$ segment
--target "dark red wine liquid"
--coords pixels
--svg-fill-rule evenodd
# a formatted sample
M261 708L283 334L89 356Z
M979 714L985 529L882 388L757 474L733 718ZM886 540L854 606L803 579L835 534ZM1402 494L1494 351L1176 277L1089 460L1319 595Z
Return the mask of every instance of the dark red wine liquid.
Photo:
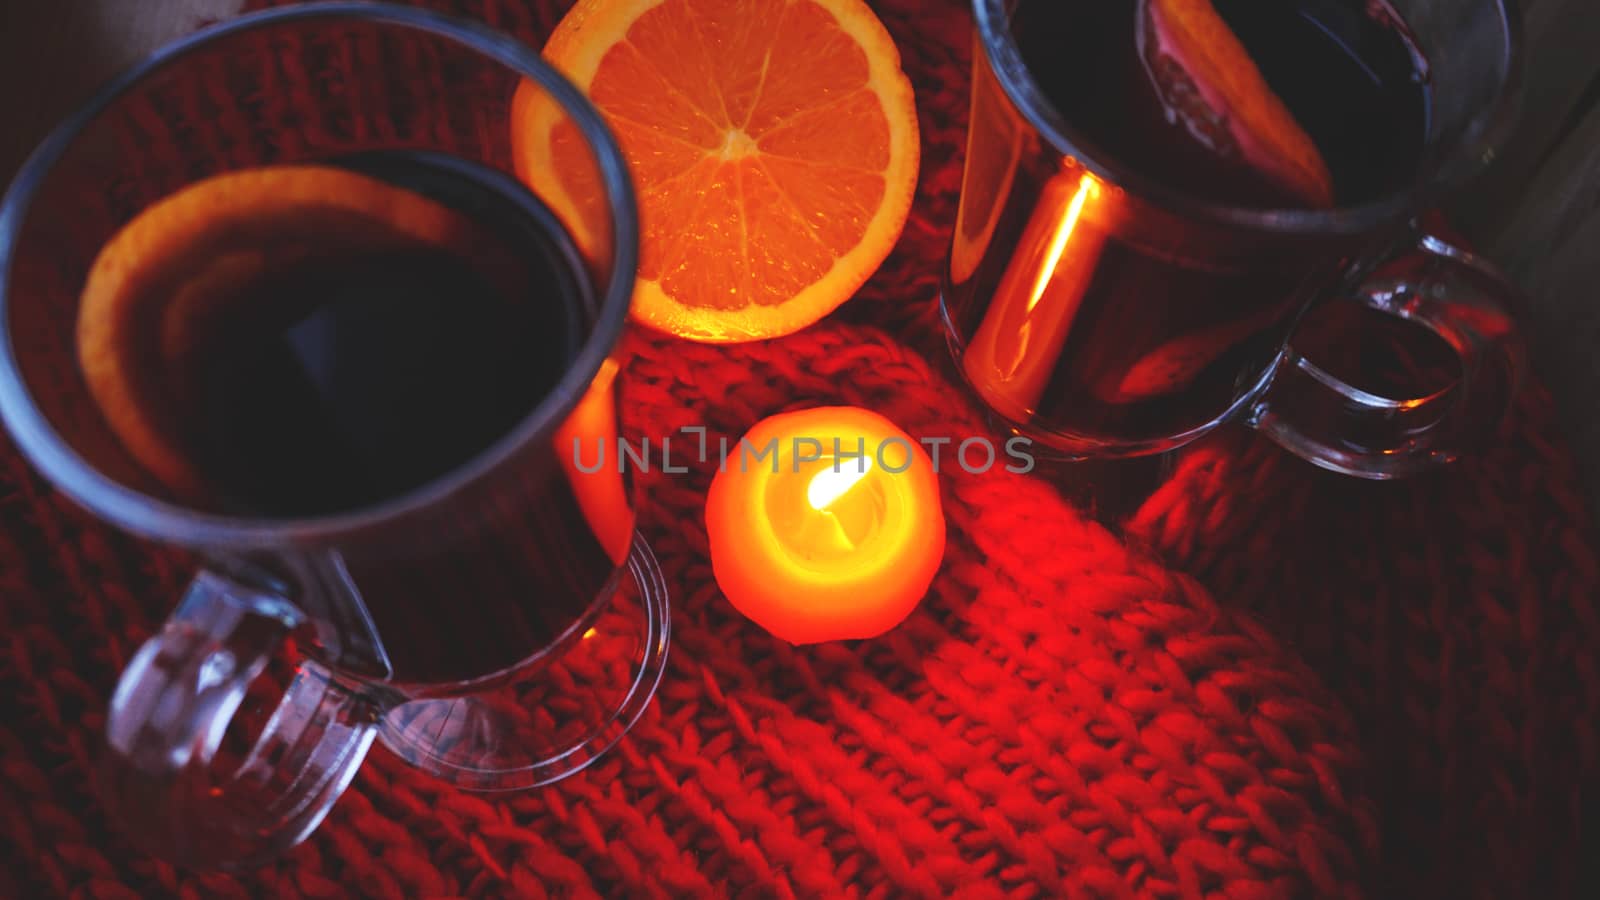
M1399 16L1365 0L1212 0L1213 6L1247 50L1257 69L1317 146L1332 173L1337 205L1356 205L1402 187L1417 171L1427 130L1428 107L1424 61L1399 25ZM1030 72L1068 124L1095 149L1133 171L1194 196L1231 206L1293 206L1299 203L1266 184L1242 161L1224 158L1195 138L1169 111L1154 88L1138 31L1149 21L1144 0L1103 0L1089 4L1024 0L1017 7L1012 26Z
M585 279L565 262L560 235L527 211L477 204L474 216L515 249L538 296L506 297L471 262L443 249L424 246L340 254L280 270L246 287L234 306L271 313L215 327L189 371L203 426L197 434L203 464L231 512L295 518L348 511L390 500L446 475L510 432L554 386L577 351L575 317L588 287ZM465 202L436 174L429 184L447 202ZM420 173L398 172L389 158L388 177L406 188Z
M1140 452L1216 419L1261 381L1310 291L1334 278L1355 248L1352 242L1297 239L1208 223L1203 217L1152 214L1133 181L1152 183L1190 199L1236 207L1280 208L1304 205L1239 157L1222 154L1201 141L1162 100L1140 40L1143 0L1082 3L1024 0L1015 7L1011 27L1030 73L1087 154L1129 177L1129 186L1106 182L1051 149L1019 115L986 64L976 65L966 176L945 293L945 313L968 380L987 402L1022 431L1070 453ZM1245 47L1259 71L1321 153L1340 207L1372 201L1408 186L1421 166L1428 126L1426 65L1396 15L1381 3L1358 0L1216 0L1215 7Z
M369 509L446 478L510 435L553 389L575 358L595 303L589 277L560 222L535 197L506 176L464 161L430 154L380 153L333 161L464 212L504 245L529 292L509 297L473 261L435 247L340 254L280 271L244 288L236 308L259 311L238 322L222 316L186 373L193 383L180 393L200 402L192 446L224 512L257 517L307 517ZM617 569L598 543L562 468L553 439L522 450L515 464L416 518L353 535L330 555L320 551L265 560L284 571L298 602L313 614L318 652L335 665L404 682L437 683L479 678L514 667L577 632Z

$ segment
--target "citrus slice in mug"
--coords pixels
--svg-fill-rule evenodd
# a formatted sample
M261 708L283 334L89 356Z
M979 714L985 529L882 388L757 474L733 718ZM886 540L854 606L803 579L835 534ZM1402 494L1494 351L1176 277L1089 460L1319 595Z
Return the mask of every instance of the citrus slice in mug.
M648 326L691 339L720 343L791 334L823 317L849 298L888 255L904 226L914 191L919 161L918 130L911 87L888 32L861 0L581 0L558 25L545 48L545 57L586 93L603 114L630 164L640 206L641 253L632 314ZM518 173L558 212L581 245L595 245L603 220L593 166L575 127L538 87L525 83L513 103L513 146Z
M220 321L249 322L300 299L247 289L265 275L325 257L371 250L437 247L483 263L511 296L516 296L519 267L475 222L419 194L347 170L317 165L283 165L236 171L198 181L146 208L103 245L89 272L81 297L77 327L77 348L85 380L112 431L140 465L178 496L190 501L210 495L214 487L195 461L185 431L195 423L190 401L179 394L188 380L175 376L205 343L202 337Z
M1171 115L1183 122L1193 136L1215 151L1236 155L1307 208L1328 208L1335 203L1330 169L1314 142L1265 79L1249 52L1209 0L1140 0L1140 50L1154 87Z

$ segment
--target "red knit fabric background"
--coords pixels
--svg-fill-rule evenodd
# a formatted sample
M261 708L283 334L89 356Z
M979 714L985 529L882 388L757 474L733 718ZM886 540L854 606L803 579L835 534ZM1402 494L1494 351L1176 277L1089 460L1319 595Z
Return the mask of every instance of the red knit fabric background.
M657 701L614 754L554 788L495 797L456 792L378 749L321 830L285 858L252 874L190 873L138 854L108 825L90 784L107 696L129 654L157 626L190 572L187 560L115 533L60 500L7 443L0 451L0 896L889 896L1578 897L1594 885L1600 718L1600 622L1593 536L1542 388L1527 391L1502 442L1483 457L1403 484L1368 484L1323 473L1246 434L1224 431L1192 447L1117 536L1066 503L1048 479L951 471L941 477L951 537L946 561L929 597L905 625L880 640L791 649L735 614L710 578L702 508L710 467L644 481L643 523L674 590L674 651ZM981 416L948 380L933 305L960 181L972 25L964 4L879 3L918 92L924 161L916 208L896 252L856 299L828 322L781 341L719 349L636 333L628 339L626 431L636 439L699 424L734 440L759 418L786 409L843 402L878 409L915 435L984 433ZM560 16L558 5L509 0L430 3L488 21L537 46Z

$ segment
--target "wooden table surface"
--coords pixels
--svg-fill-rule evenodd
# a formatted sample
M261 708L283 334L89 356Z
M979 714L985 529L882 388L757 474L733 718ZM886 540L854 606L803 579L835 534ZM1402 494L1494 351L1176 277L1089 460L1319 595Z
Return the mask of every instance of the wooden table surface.
M1520 0L1525 13L1526 63L1524 100L1516 138L1480 185L1455 204L1454 218L1530 294L1531 308L1527 324L1537 369L1556 394L1586 477L1592 508L1600 510L1600 418L1595 409L1600 393L1600 301L1600 93L1600 4L1592 0ZM166 41L207 21L236 15L244 0L0 0L0 107L7 125L0 133L0 182L5 182L51 125L90 95L101 82Z

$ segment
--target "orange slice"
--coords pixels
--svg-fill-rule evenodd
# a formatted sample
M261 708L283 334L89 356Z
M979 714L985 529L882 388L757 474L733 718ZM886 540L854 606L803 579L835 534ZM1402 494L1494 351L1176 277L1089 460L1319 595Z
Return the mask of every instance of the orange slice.
M84 377L109 426L135 460L183 500L208 497L210 491L185 437L198 423L185 420L184 379L176 375L214 321L247 322L271 311L260 307L294 300L262 296L248 288L272 271L335 254L423 245L443 248L477 261L509 290L518 267L501 255L470 220L418 194L343 169L315 166L279 166L240 171L202 180L148 207L123 228L102 249L91 268L81 297L76 342Z
M912 90L888 32L861 0L581 0L552 33L544 56L587 93L604 115L629 161L639 197L642 242L633 306L634 318L654 328L697 340L727 342L782 336L814 323L850 297L886 257L905 225L918 173L918 132ZM593 169L572 125L537 88L524 84L513 105L513 144L519 174L560 214L581 246L593 246L599 232Z
M1139 402L1175 393L1187 387L1205 370L1246 339L1253 337L1282 317L1283 309L1279 306L1269 306L1257 310L1243 319L1224 323L1173 338L1138 359L1118 377L1103 378L1094 386L1100 399L1109 403Z
M1238 157L1309 207L1326 208L1334 203L1332 177L1317 147L1269 85L1242 43L1208 0L1140 0L1140 50L1164 105L1183 122L1193 136L1220 154Z

